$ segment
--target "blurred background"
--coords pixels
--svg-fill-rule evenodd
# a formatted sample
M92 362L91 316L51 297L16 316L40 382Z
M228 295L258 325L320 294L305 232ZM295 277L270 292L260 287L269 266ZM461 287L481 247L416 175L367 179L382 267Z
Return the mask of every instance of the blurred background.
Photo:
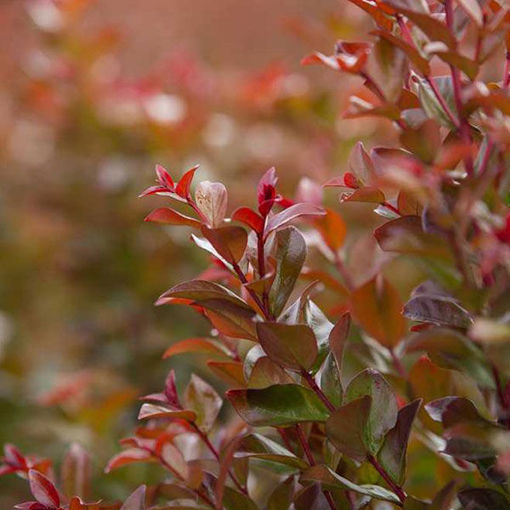
M92 451L96 475L136 423L137 397L159 389L171 365L187 378L190 371L203 372L201 361L185 355L177 361L161 361L162 352L175 340L207 333L206 324L181 307L153 308L154 299L178 281L193 278L208 266L208 258L190 245L186 229L170 229L142 222L147 212L164 202L158 198L137 199L137 195L154 181L154 163L161 163L176 177L195 163L202 165L196 180L222 180L230 190L230 212L241 202L253 204L256 181L269 166L276 166L283 190L292 196L299 180L306 175L320 184L343 171L351 146L360 139L373 143L388 143L393 131L384 120L342 119L348 96L362 86L358 80L338 76L322 67L302 69L300 59L315 49L330 53L336 38L360 39L370 28L367 17L343 0L258 0L246 3L235 0L1 0L0 5L0 341L0 442L15 442L23 451L59 459L72 441L79 441ZM147 466L135 466L98 479L97 492L106 499L120 497L149 475ZM26 495L25 483L13 477L0 478L0 507L8 508ZM367 206L353 206L346 212L362 223Z

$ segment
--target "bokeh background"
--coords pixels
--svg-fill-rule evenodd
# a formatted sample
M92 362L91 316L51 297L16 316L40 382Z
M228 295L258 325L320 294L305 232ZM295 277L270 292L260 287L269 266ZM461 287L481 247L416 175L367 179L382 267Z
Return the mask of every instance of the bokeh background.
M330 53L336 38L359 39L371 28L366 17L342 0L216 0L4 0L0 1L0 403L0 443L13 442L24 451L59 459L72 441L79 441L92 451L95 474L99 475L107 459L118 450L117 440L129 433L136 421L137 397L158 389L171 365L182 374L202 370L201 362L186 356L171 362L161 360L161 354L173 341L206 333L205 324L180 307L153 308L158 295L177 282L194 277L207 267L208 257L192 249L186 231L143 223L144 216L161 201L157 198L137 199L138 193L152 183L154 163L162 163L175 177L197 162L202 166L198 178L225 181L230 193L230 211L241 202L253 203L255 184L264 170L276 165L283 190L292 195L300 178L307 176L321 183L343 171L350 148L359 138L371 144L388 142L393 134L386 121L341 118L350 94L362 87L359 81L320 68L301 68L300 59L315 49ZM147 466L137 466L97 479L97 492L107 499L121 497L152 473ZM25 483L12 477L0 478L0 507L9 508L26 496ZM354 224L365 221L366 206L347 208Z

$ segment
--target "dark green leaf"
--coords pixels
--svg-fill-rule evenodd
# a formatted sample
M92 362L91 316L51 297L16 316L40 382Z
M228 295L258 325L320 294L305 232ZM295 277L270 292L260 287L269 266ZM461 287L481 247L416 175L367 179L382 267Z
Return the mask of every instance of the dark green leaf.
M275 316L279 316L294 288L296 282L300 274L306 255L306 244L302 235L295 227L288 227L277 232L275 236L276 250L275 258L277 262L275 278L271 288L269 297L272 310Z
M399 410L396 424L387 434L378 457L381 464L394 481L400 485L404 482L406 458L407 445L409 438L413 421L421 404L421 399L417 399Z
M319 482L324 486L334 489L338 489L349 490L376 499L399 504L400 502L397 496L389 490L376 485L358 485L339 475L324 465L318 465L310 468L302 475L300 480L303 482Z
M385 379L376 371L372 369L365 369L352 380L346 390L344 400L346 403L351 402L366 396L371 397L371 401L368 419L363 428L365 446L369 452L375 455L379 449L386 433L395 426L397 420L398 408L395 395L391 387Z
M434 295L419 295L410 299L405 305L403 309L403 315L409 319L414 321L430 323L440 326L447 326L459 328L468 328L473 322L471 314L466 310L455 300L449 297Z
M338 450L342 453L356 460L360 461L364 460L368 452L365 437L365 428L370 415L371 397L365 396L342 406L335 410L326 422L326 435Z
M274 385L263 389L229 390L226 395L240 416L249 424L255 426L283 426L310 421L325 421L329 415L325 406L313 391L296 384L286 384L284 385Z

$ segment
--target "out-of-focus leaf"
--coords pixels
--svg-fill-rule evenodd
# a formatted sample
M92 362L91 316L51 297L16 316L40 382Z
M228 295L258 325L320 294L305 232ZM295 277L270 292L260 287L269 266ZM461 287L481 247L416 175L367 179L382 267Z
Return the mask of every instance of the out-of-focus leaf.
M483 25L483 13L479 3L477 0L458 0L459 5L460 5L471 19L480 27Z
M482 386L492 388L494 385L492 371L487 362L485 355L473 342L456 330L438 327L434 328L428 328L411 336L406 343L405 350L407 352L426 351L433 361L444 368L454 368L464 371L479 382Z
M346 226L344 220L337 212L329 208L325 208L325 215L314 220L314 224L320 233L325 242L332 251L335 252L343 245L346 233Z
M225 485L225 490L222 503L223 503L225 510L259 510L259 508L250 498L239 492Z
M54 484L45 476L41 473L31 468L28 473L28 477L31 493L38 503L50 508L56 508L60 507L60 496Z
M454 127L449 116L439 101L430 85L426 80L416 76L415 79L418 85L418 94L421 105L428 117L434 119L442 125L451 129ZM432 78L438 90L451 113L454 111L453 90L450 77L438 77Z
M437 236L423 232L420 216L403 216L403 217L392 220L379 227L374 231L374 235L382 250L386 251L412 255L420 255L444 258L449 260L451 257L450 251L441 238Z
M158 208L151 212L143 221L149 222L153 222L171 225L177 225L190 226L196 228L201 228L201 222L193 218L182 214L172 209L168 208Z
M147 451L136 448L130 448L123 451L111 458L106 467L104 472L108 473L114 469L116 469L125 465L137 462L145 462L149 461L154 460L153 456Z
M425 58L421 56L418 50L403 40L390 33L383 30L375 30L370 34L382 37L395 46L403 51L407 56L412 64L419 70L422 75L430 75L430 67L428 62Z
M275 316L279 316L292 292L299 276L306 257L306 243L301 233L295 227L288 227L277 232L275 236L276 248L275 258L276 260L276 272L269 296L271 307Z
M510 500L501 493L495 490L487 488L469 488L459 491L458 496L459 500L463 506L463 508L475 510L507 510L510 506Z
M456 48L456 40L455 38L448 28L446 24L431 16L430 13L419 12L413 9L408 9L400 7L399 11L407 17L432 41L440 41L446 44L446 46L452 49Z
M67 497L78 496L82 498L87 498L90 489L91 473L91 468L90 457L87 451L78 443L73 443L66 455L63 461L61 469L61 480L63 491Z
M313 365L317 357L317 341L311 328L305 325L299 324L294 325L272 322L259 322L256 324L257 334L260 343L269 357L283 366L295 370L309 370Z
M406 457L407 446L411 430L412 424L421 404L421 399L417 399L399 410L396 425L387 433L382 447L378 455L378 459L386 471L397 484L402 485L405 477Z
M451 506L455 502L458 485L457 480L453 480L445 485L434 497L430 505L430 510L450 510Z
M375 499L400 504L398 497L391 491L380 486L367 484L363 485L358 485L339 475L333 471L328 467L324 465L317 465L310 468L302 474L300 480L303 482L319 482L324 486L334 489L350 490L359 494L365 495Z
M243 364L239 361L226 361L228 362L209 360L207 363L208 368L221 379L230 385L234 385L236 387L244 387L246 383L243 372Z
M430 323L440 326L446 326L460 328L467 328L472 324L473 320L471 314L466 310L454 299L447 297L435 295L427 295L423 294L412 298L405 304L402 314L410 320L421 322Z
M321 216L325 214L323 208L310 203L298 203L300 204L295 204L270 217L267 221L264 232L264 236L266 237L274 230L281 228L297 218L306 217Z
M377 188L370 186L365 186L350 192L346 192L341 194L340 199L341 202L353 202L376 203L381 203L385 201L385 197L381 190Z
M216 354L220 356L228 356L228 351L222 344L215 340L206 338L188 338L173 344L164 352L163 357L164 359L172 357L179 354L188 353L199 353Z
M366 12L373 18L377 25L386 30L391 31L393 26L393 21L380 9L378 5L371 2L367 0L348 0L352 3L356 5L362 9Z
M383 277L379 276L362 285L351 294L351 309L355 318L367 333L383 345L387 347L392 347L398 344L405 333L405 320L401 314L402 302L396 289L386 280Z
M281 510L285 508L290 508L291 506L295 488L295 484L294 477L289 477L284 481L277 486L270 495L267 504L267 510Z
M369 452L366 443L364 430L366 426L370 415L371 397L365 396L345 404L334 411L326 422L326 435L336 448L342 453L356 460L360 461L364 460Z
M146 486L142 485L131 494L126 500L122 506L120 510L145 510L145 502Z
M442 422L444 428L449 428L461 423L473 423L487 427L497 427L496 423L492 422L481 416L472 401L463 397L450 396L435 400L428 403L425 407L426 410L433 420Z
M371 453L375 455L379 449L386 433L395 426L397 420L398 408L396 398L392 388L384 378L378 372L373 369L365 369L351 380L345 392L344 401L348 403L366 396L371 397L370 409L368 419L363 428L364 439L367 450Z
M194 411L197 416L195 422L204 432L208 432L212 427L218 415L222 405L222 400L217 393L211 386L196 375L192 374L190 381L184 394L184 401L185 407Z
M226 188L222 183L218 182L203 181L198 184L195 191L195 200L198 207L201 212L207 219L210 226L214 228L218 227L222 224L226 214L228 197Z
M236 264L243 256L246 249L247 241L247 234L244 228L236 226L230 226L215 228L210 228L206 226L202 226L202 233L224 260L231 264Z
M182 410L178 409L174 410L168 408L164 406L150 403L144 403L141 407L138 417L139 420L148 419L164 418L169 419L182 419L192 421L196 418L196 412L189 410Z
M431 164L435 159L438 151L441 146L441 139L439 125L432 119L428 119L416 128L409 127L401 133L400 140L404 147L420 158L424 163Z
M262 389L230 390L226 393L227 397L241 417L252 426L287 426L302 422L315 421L325 421L329 415L325 406L312 390L296 384L286 384L284 385L274 385Z

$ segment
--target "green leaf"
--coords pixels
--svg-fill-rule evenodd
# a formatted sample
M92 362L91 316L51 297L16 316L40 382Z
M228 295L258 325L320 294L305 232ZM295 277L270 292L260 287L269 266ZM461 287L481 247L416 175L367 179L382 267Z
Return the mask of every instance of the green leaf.
M378 455L379 462L384 467L386 471L397 484L402 485L405 474L406 456L407 446L411 430L412 424L421 404L421 399L417 399L399 410L396 424L387 434L382 447Z
M261 389L248 389L230 390L226 393L227 397L241 417L252 426L285 426L308 421L325 421L329 415L326 407L313 391L296 384L285 384L283 385L275 385Z
M247 452L249 457L252 457L287 465L294 468L301 470L305 469L308 465L304 460L298 457L278 443L260 434L251 434L243 439L240 448L243 451Z
M420 351L425 351L435 363L445 368L454 368L463 371L471 376L479 382L483 387L494 388L494 383L492 371L483 352L470 340L459 332L452 329L433 327L412 335L406 343L405 351L410 353Z
M225 485L224 489L224 493L222 503L225 510L259 510L259 508L250 498L239 492Z
M295 488L295 484L294 477L289 477L275 488L269 497L266 507L267 507L267 510L280 510L291 507L293 497Z
M299 478L303 482L319 482L324 486L335 489L349 490L378 500L387 501L393 503L400 504L398 497L392 492L382 487L375 485L358 485L339 475L324 465L318 465L310 468Z
M188 409L192 410L197 414L196 423L200 429L207 433L211 429L217 417L222 406L222 400L216 392L211 386L196 375L192 374L191 379L184 393L184 406Z
M431 87L425 79L415 76L416 83L418 84L418 94L421 105L428 117L434 119L442 125L450 129L454 127L451 120L434 93ZM451 112L455 111L453 88L451 82L451 78L449 77L439 77L431 78L434 82L445 103Z
M460 501L464 508L474 510L508 510L510 507L510 500L506 498L503 494L492 489L484 488L469 488L461 490L458 494L459 501Z
M370 415L371 397L365 396L342 406L335 410L326 422L326 435L337 449L342 453L358 461L362 461L366 458L368 451L365 439L365 428Z
M336 408L341 405L343 392L339 371L336 360L332 353L328 353L319 373L320 387L323 392Z
M299 371L303 369L308 370L312 367L317 357L317 341L311 328L305 325L297 324L293 325L273 322L258 322L256 326L258 339L264 350L270 358L279 364L287 368Z
M293 290L304 263L306 255L306 243L301 233L294 227L288 227L277 232L275 236L276 249L275 258L277 262L275 278L271 288L269 297L272 310L275 316L279 316L283 309Z
M348 337L350 329L351 319L349 313L344 313L338 320L330 332L328 337L330 350L336 361L337 366L340 373L342 372L343 358L344 350Z
M352 380L346 390L344 398L345 402L351 402L360 398L367 396L371 397L371 401L368 419L363 428L364 439L366 448L370 453L375 455L379 449L386 433L395 426L397 420L398 408L395 395L391 387L385 379L375 370L368 368L363 371Z
M405 333L405 321L401 314L402 302L397 291L388 281L381 277L376 277L366 283L352 292L351 297L351 309L354 316L366 332L384 346L389 347L396 346Z

